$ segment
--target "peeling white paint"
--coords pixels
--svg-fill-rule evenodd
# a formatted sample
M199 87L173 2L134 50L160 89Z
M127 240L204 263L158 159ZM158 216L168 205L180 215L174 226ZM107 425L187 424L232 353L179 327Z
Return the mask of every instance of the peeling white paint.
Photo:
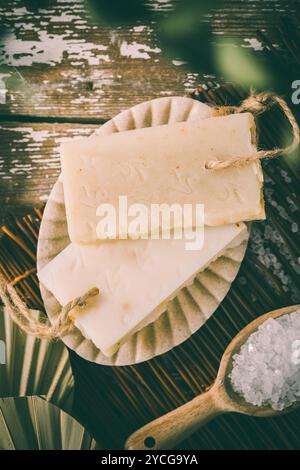
M138 43L137 42L129 43L126 41L122 41L121 45L120 46L120 55L126 57L136 59L142 59L146 60L151 59L151 55L148 53L151 53L156 54L161 53L161 49L157 47L153 48L147 45Z
M55 16L51 16L50 18L50 22L53 23L60 23L75 22L78 20L80 20L82 18L78 15L73 15L61 14L63 15Z
M18 132L27 134L28 139L24 140L24 139L21 141L27 141L30 139L36 142L42 142L50 137L54 136L56 134L47 130L38 131L33 129L32 127L17 127L13 129L14 132ZM18 143L22 140L18 139Z
M0 46L0 64L4 64L14 66L30 66L35 63L44 63L50 65L60 64L64 58L71 57L81 60L87 61L88 65L97 65L102 61L108 62L110 59L108 54L98 54L107 50L109 46L100 45L89 42L85 42L84 40L68 39L63 35L50 34L46 31L39 31L38 36L39 40L33 41L18 39L14 33L10 34Z
M20 28L22 30L27 30L32 31L36 30L36 26L32 23L19 23L15 22L14 24L15 28Z
M168 11L173 10L175 6L173 1L168 0L150 0L152 1L148 1L147 4L150 8L151 9L155 11Z
M30 14L30 12L25 8L27 7L22 7L24 8L17 8L13 9L12 14L12 15L17 16L31 15Z
M172 60L173 65L178 66L184 65L188 62L180 60L176 59L174 60Z
M146 25L138 25L131 28L132 33L133 32L136 33L149 32L153 31L153 29Z
M255 38L245 38L244 41L246 44L241 45L244 47L250 48L256 51L260 51L264 50L263 43Z
M95 128L83 127L64 129L64 136L58 128L56 131L55 126L50 126L50 130L44 129L42 130L29 126L10 127L1 125L1 129L5 131L11 132L12 137L9 141L9 150L14 157L9 160L0 155L0 171L1 179L12 180L15 184L19 184L15 176L22 176L23 179L34 179L35 175L50 170L52 178L59 174L60 170L60 143L74 139L74 137L83 137L91 135ZM52 152L45 154L44 148L50 145ZM47 178L50 176L44 173L43 177ZM41 198L47 198L44 194Z

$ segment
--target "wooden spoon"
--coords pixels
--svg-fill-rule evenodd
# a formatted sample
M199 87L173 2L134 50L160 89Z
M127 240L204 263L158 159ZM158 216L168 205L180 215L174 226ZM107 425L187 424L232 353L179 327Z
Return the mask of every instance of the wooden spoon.
M222 358L218 374L214 384L208 391L196 397L192 400L174 410L151 422L138 430L129 437L124 447L129 450L145 450L166 449L174 447L202 426L215 417L220 414L228 412L236 412L248 415L263 417L271 417L291 411L298 407L300 403L298 402L289 407L283 411L277 411L269 406L258 407L248 403L238 394L233 390L229 376L232 369L232 357L237 353L248 338L263 322L270 318L276 318L294 311L300 308L300 305L295 305L272 311L261 316L249 324L235 336L225 351Z

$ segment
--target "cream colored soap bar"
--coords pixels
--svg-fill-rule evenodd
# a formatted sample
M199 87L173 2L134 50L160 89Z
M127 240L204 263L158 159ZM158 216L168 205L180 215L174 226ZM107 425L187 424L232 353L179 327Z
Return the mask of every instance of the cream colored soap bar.
M92 137L63 144L61 151L64 188L68 228L71 241L79 243L90 243L97 239L96 228L100 218L96 216L96 209L103 203L111 203L117 210L120 195L127 195L128 204L141 203L149 207L151 203L170 204L203 203L205 212L205 225L216 226L265 217L262 190L263 177L259 161L239 168L233 168L221 170L208 170L204 168L205 161L212 159L226 160L232 157L245 157L255 153L255 126L253 117L249 112L222 117L216 117L189 122L154 127L123 132L101 137Z
M156 318L166 309L167 302L175 297L180 288L191 283L197 273L222 254L229 246L238 245L247 237L247 229L244 223L217 227L205 227L203 249L196 251L186 251L185 240L122 240L101 242L95 245L82 246L71 244L65 249L38 273L39 280L56 298L63 305L94 287L100 288L100 296L95 298L83 313L74 312L76 325L87 339L91 339L104 354L110 356L118 349L119 343L125 341L128 336Z

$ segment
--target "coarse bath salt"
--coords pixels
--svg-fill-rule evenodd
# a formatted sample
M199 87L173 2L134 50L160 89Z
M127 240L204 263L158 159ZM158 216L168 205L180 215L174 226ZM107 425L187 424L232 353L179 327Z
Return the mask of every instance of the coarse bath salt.
M270 406L275 410L281 411L300 399L300 308L294 312L282 316L275 319L271 318L267 320L252 334L241 348L239 353L233 356L233 368L230 375L231 382L234 390L242 396L247 402L257 406Z

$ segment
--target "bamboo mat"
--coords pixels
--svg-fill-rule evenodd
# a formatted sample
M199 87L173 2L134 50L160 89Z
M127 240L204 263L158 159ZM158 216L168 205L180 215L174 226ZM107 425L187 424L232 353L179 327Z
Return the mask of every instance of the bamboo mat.
M95 437L107 448L121 448L126 438L131 432L152 419L180 405L210 387L216 375L220 359L226 346L239 330L256 317L270 310L300 302L299 263L300 199L299 173L282 158L264 163L266 211L268 220L252 223L250 243L240 271L229 293L211 319L185 343L162 356L136 366L112 368L89 363L70 351L70 355L76 383L74 413ZM179 448L186 449L300 449L300 412L295 412L280 418L272 419L253 418L237 415L228 415L219 417L195 434ZM42 212L38 209L33 209L30 214L18 219L11 217L3 228L0 240L0 270L16 287L32 307L42 307L35 267L36 244ZM219 104L237 104L246 93L231 86L210 90L200 90L199 98L210 103ZM285 128L279 115L274 110L261 121L262 144L269 147L277 144L279 136L284 135Z

